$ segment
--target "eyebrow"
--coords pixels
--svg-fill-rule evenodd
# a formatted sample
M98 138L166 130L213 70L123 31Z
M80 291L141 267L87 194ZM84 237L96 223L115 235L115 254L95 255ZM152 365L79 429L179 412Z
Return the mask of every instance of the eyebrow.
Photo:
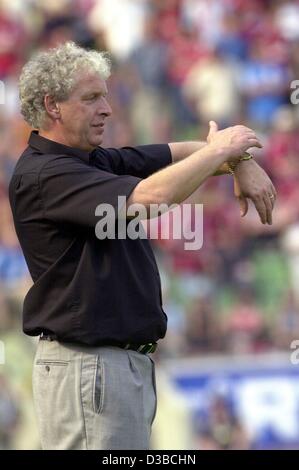
M84 98L91 96L101 96L106 97L108 93L108 91L101 92L91 91L92 92L87 92L82 95L83 99Z

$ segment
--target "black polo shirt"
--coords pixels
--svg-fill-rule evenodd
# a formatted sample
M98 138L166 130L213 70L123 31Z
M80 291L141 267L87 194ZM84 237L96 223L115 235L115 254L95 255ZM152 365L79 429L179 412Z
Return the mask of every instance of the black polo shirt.
M44 138L35 131L30 136L29 145L17 162L9 187L9 195L16 231L34 284L25 297L23 309L23 329L26 334L34 336L42 332L56 334L60 340L92 345L120 342L146 343L157 340L165 335L167 319L162 307L160 278L152 250L148 239L98 239L95 234L95 227L99 219L94 212L99 203L108 203L117 209L118 195L128 197L140 180L171 163L171 153L168 145L149 145L132 148L106 149L99 147L90 154L80 150L65 146Z

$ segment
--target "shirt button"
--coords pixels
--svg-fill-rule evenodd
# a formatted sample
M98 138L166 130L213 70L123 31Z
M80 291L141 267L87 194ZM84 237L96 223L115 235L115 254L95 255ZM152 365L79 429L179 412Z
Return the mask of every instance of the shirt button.
M45 366L46 371L49 372L50 370L50 366L46 365L48 366Z

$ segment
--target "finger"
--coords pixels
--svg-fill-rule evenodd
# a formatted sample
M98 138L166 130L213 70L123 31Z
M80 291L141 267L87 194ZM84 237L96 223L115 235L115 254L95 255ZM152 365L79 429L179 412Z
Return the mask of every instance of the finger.
M246 131L254 132L253 129L250 128L246 126L242 125L238 125L234 126L234 127L239 130Z
M218 131L218 126L216 122L214 121L210 121L209 124L210 128L209 131L209 135L212 135Z
M268 195L268 198L271 204L272 211L273 211L275 203L275 195L272 193Z
M246 126L240 125L238 126L234 126L239 130L243 132L241 133L248 133L253 134L257 139L256 132L254 130Z
M259 141L258 137L253 133L244 133L243 136L248 139L254 139L258 141Z
M265 224L267 220L267 211L264 200L260 197L257 197L253 199L252 200L255 206L256 210L259 215L260 219L263 224Z
M274 194L275 202L277 198L277 192L273 184L271 184L271 189L273 196Z
M247 214L248 210L248 203L247 198L240 196L242 197L238 197L240 208L240 213L241 217L243 217Z
M238 179L235 176L234 178L234 194L236 198L238 198L242 196L242 195Z
M269 195L268 193L270 200L271 198L272 207L272 211L274 207L276 202L277 197L277 193L275 188L273 184L271 184L270 186Z
M260 146L262 145L258 138L255 136L248 135L250 136L246 136L246 137L248 141L252 141L259 144Z
M256 138L257 140L258 138L255 132L251 130L245 130L243 133L243 135L250 135Z
M269 223L267 224L272 225L272 209L273 211L272 199L268 197L264 197L264 202L266 210L266 223Z
M248 148L253 147L255 147L262 148L263 146L259 140L255 138L248 138L247 140L249 144L250 144Z

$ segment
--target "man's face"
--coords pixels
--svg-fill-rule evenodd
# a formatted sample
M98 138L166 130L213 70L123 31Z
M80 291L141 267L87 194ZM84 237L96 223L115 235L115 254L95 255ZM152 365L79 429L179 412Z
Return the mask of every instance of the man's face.
M89 152L102 143L103 137L105 118L111 115L112 110L106 98L107 92L107 87L105 82L96 73L86 73L80 75L77 83L68 100L59 103L61 116L60 123L60 130L66 145L84 150Z

